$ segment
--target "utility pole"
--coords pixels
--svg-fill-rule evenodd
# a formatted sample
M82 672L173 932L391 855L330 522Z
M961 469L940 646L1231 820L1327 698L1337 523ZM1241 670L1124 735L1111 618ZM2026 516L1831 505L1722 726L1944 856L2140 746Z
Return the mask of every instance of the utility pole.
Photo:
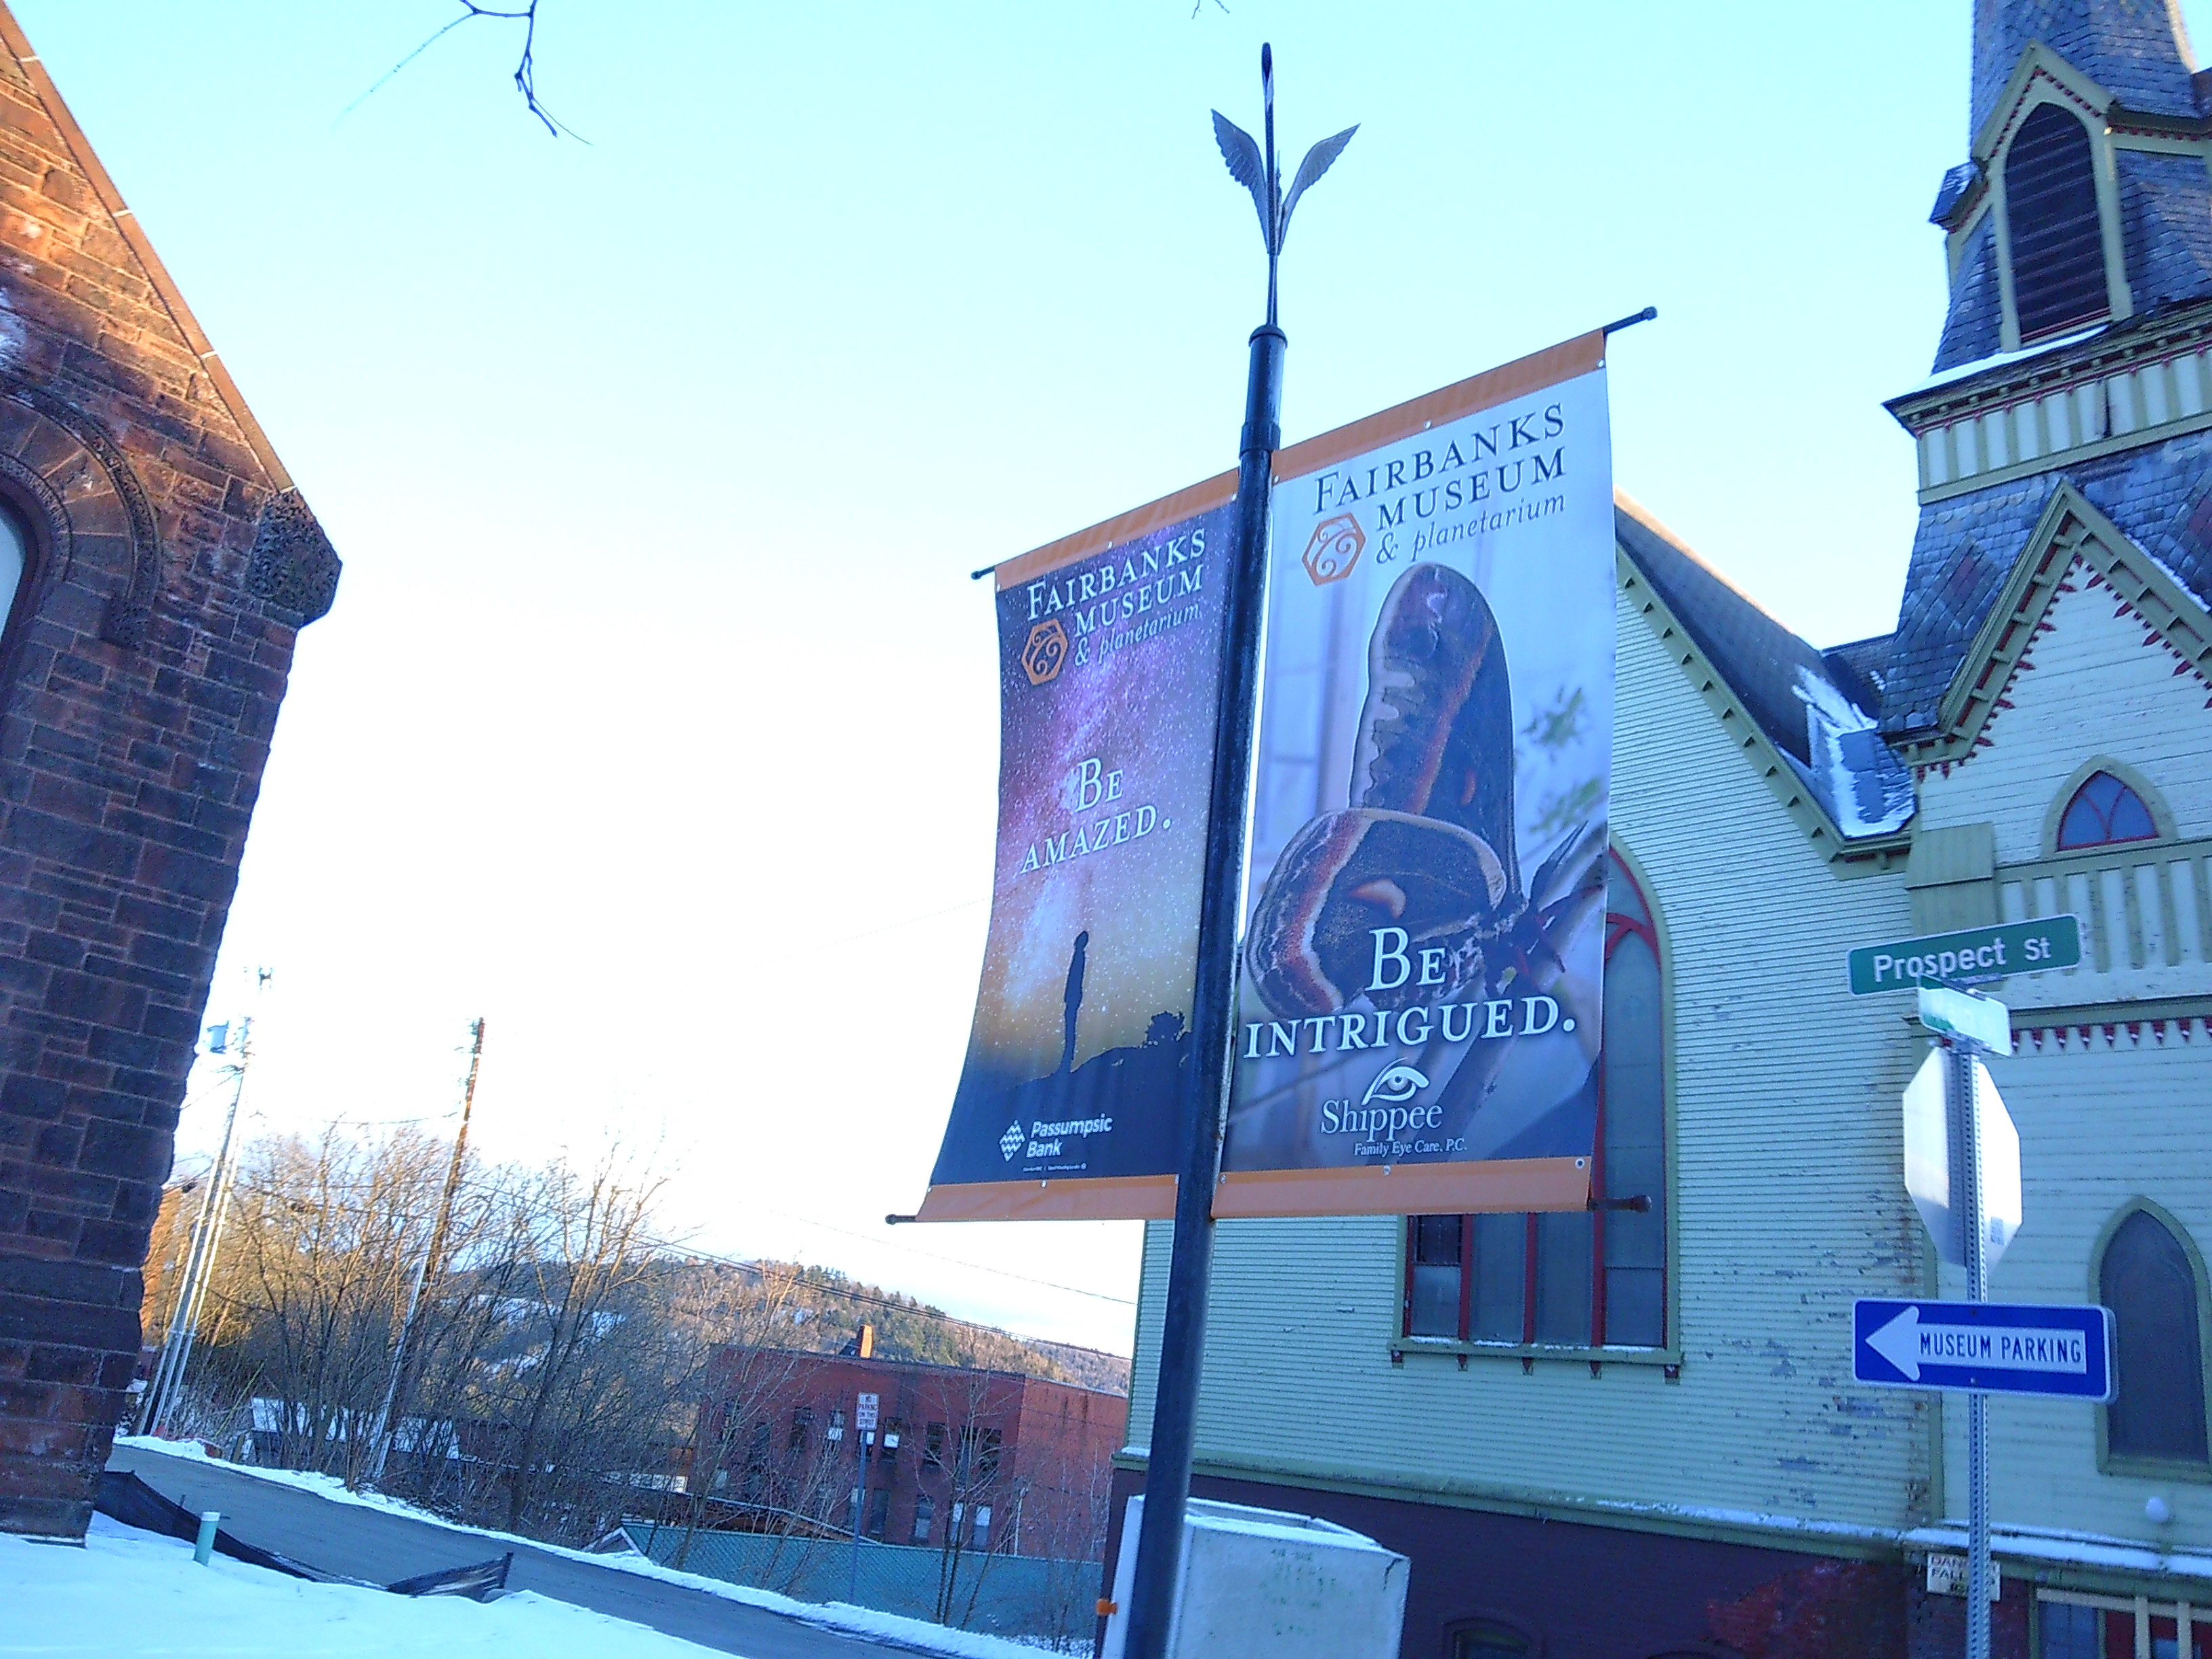
M472 1023L470 1060L465 1085L460 1120L431 1235L411 1287L394 1349L392 1364L378 1421L374 1462L368 1478L371 1487L382 1480L397 1424L404 1413L405 1370L422 1297L444 1252L463 1167L483 1043L485 1020L480 1016Z
M158 1434L182 1387L226 1212L230 1188L234 1133L252 1052L252 1020L240 1021L237 1061L234 1070L234 1091L217 1157L210 1171L188 1252L182 1284L142 1413L142 1432Z
M1165 1659L1175 1613L1201 1376L1222 1134L1235 1063L1236 988L1243 895L1243 869L1269 533L1273 452L1279 447L1279 408L1286 337L1278 323L1278 264L1288 222L1301 195L1327 170L1357 129L1348 129L1312 147L1285 196L1276 155L1271 47L1262 46L1263 147L1216 112L1215 135L1231 175L1249 190L1258 211L1268 260L1266 322L1251 334L1235 520L1224 600L1223 638L1194 1001L1194 1082L1188 1102L1151 1437L1126 1646L1129 1659Z

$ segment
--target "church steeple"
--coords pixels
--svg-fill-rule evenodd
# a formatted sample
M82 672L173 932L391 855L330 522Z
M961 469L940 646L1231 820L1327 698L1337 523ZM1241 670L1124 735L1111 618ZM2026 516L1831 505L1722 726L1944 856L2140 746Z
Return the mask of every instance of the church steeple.
M2031 42L2039 41L2132 111L2189 118L2199 114L2188 42L2177 0L1975 0L1973 70L1970 137L1978 137Z
M1947 174L1930 218L1946 232L1951 295L1933 378L1887 405L1916 441L1921 514L1896 635L1862 646L1852 660L1881 683L1883 731L1909 762L1922 766L1959 757L1944 713L1958 673L2020 559L2038 536L2057 536L2054 502L2069 489L2203 604L2212 602L2212 74L2196 75L2176 0L1975 0L1970 155Z
M1939 373L2056 340L2100 323L2118 323L2212 293L2212 97L2194 71L2177 0L1975 0L1970 159L1947 173L1930 218L1948 233L1952 297L1936 362Z

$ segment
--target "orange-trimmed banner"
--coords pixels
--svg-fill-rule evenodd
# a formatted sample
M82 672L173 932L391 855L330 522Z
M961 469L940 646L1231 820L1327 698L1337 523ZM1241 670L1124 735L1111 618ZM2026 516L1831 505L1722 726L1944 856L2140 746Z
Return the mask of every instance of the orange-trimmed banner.
M1236 477L1218 477L1009 562L994 571L1000 636L1002 736L997 857L992 912L971 1036L950 1121L919 1219L1145 1218L1169 1215L1196 1066L1190 1034L1221 634L1222 573L1230 552Z
M1597 1118L1607 823L1613 716L1615 542L1602 336L1594 332L1300 445L1278 456L1234 1087L1216 1213L1242 1215L1580 1209L1586 1204Z
M1612 714L1613 537L1602 334L1589 333L1279 452L1237 1079L1217 1213L1222 1216L1578 1209L1587 1201L1595 1114L1605 815ZM1002 720L998 854L988 938L968 1054L920 1219L1167 1218L1198 1074L1190 1032L1224 592L1237 476L1227 472L997 566Z

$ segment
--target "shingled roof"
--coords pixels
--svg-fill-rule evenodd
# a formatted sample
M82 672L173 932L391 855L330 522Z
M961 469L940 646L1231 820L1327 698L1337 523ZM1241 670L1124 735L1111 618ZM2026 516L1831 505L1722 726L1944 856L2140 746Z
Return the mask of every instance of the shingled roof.
M2070 483L2202 604L2212 605L2212 432L2197 434L2088 460L1933 504L1922 513L1907 575L1899 629L1893 636L1845 647L1879 678L1882 731L1899 736L1928 732L1936 724L1938 706L1996 598L2059 484Z
M1910 817L1915 806L1911 777L1876 730L1876 694L1849 659L1821 652L1778 623L1629 498L1620 495L1615 509L1618 544L1753 720L1847 839L1893 832Z
M2031 44L2040 42L2131 111L2195 122L2206 112L2174 0L1985 0L1976 7L1972 132L1978 135ZM2197 155L2120 148L2113 153L2127 281L2137 315L2212 294L2212 180ZM1958 253L1947 317L1933 367L1939 373L1992 356L2000 350L2000 312L1995 215L1984 215ZM1946 173L1933 217L1940 224L1972 197L1984 158L1953 167Z
M2179 0L1978 0L1975 21L1970 136L1978 132L1995 107L2023 52L2039 40L2135 111L2191 118L2200 113Z

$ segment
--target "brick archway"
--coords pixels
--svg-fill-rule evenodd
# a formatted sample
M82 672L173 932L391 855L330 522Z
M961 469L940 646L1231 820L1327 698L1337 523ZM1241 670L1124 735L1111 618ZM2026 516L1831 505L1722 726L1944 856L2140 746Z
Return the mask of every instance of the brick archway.
M161 549L155 517L145 488L114 441L96 421L50 392L0 370L0 482L33 521L41 540L38 571L27 574L31 603L18 606L20 615L45 613L65 590L75 590L93 605L98 638L130 650L143 646L161 577Z

